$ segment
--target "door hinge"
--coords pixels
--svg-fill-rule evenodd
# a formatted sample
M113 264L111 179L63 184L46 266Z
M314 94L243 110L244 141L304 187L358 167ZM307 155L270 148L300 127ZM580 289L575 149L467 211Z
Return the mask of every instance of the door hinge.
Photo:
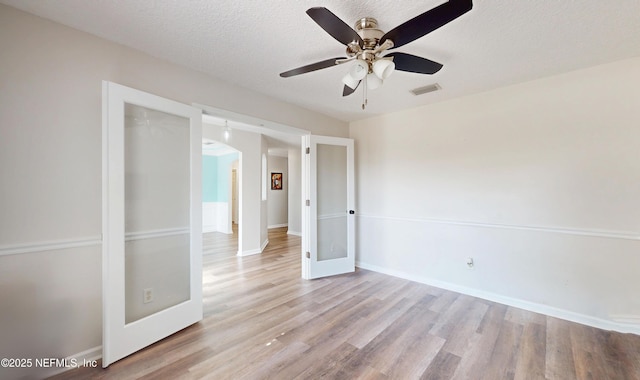
M310 206L310 200L306 200L305 204L307 205L305 206Z
M306 154L310 154L310 147L306 147Z
M310 252L307 251L306 254L306 258L310 259Z

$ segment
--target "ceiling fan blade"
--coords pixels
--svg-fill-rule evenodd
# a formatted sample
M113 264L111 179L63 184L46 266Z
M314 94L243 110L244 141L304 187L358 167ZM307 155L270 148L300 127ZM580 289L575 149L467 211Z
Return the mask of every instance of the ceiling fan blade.
M279 75L284 78L302 74L322 69L330 67L337 65L336 60L345 59L344 57L340 57L336 58L333 58L311 64L300 67L280 73Z
M394 44L393 48L397 48L415 40L437 29L459 17L473 8L472 0L449 0L449 1L426 12L421 14L389 31L380 39L380 44L384 43L389 38Z
M346 85L344 86L343 91L343 97L346 96L348 96L355 92L362 80L360 80L356 86L354 89L353 87L353 89Z
M356 41L361 47L363 44L363 39L357 34L355 30L350 27L343 21L325 7L314 7L307 10L306 13L322 28L329 34L344 45L347 45L352 42Z
M393 57L393 61L395 65L395 70L424 74L433 74L439 71L443 66L442 64L425 58L409 54L397 52L393 52L386 55L385 57Z

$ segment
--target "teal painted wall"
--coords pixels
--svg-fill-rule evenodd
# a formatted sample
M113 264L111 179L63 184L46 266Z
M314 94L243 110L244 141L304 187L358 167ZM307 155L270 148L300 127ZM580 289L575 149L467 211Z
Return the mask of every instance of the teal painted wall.
M231 166L234 161L238 159L238 152L221 156L213 156L203 155L202 168L202 202L228 202L229 198L229 185Z
M218 193L217 180L218 174L218 160L216 156L203 155L202 166L202 202L217 202Z

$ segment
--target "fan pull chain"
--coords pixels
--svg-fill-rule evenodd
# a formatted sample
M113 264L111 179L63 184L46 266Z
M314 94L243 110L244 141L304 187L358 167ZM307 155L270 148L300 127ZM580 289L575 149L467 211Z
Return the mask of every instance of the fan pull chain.
M362 110L364 111L367 104L368 99L367 98L367 84L366 75L365 78L361 81L365 82L363 84L363 95Z

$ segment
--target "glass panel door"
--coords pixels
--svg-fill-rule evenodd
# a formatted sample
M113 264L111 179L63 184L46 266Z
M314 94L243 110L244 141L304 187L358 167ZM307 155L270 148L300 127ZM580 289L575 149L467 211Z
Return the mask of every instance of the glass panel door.
M353 140L349 139L311 135L307 138L308 149L307 160L308 185L306 186L309 202L306 214L309 238L303 242L309 253L303 257L303 278L315 278L351 272L355 271L355 244L354 177Z
M201 177L201 111L189 106L109 82L103 82L103 368L114 362L202 319L202 292Z
M322 261L348 257L347 244L348 246L347 227L348 208L347 203L347 147L338 145L316 144L317 156L316 166L317 208L316 222L317 226L317 260Z
M189 118L155 110L133 104L125 103L125 133L124 137L125 189L124 211L125 215L125 323L130 323L188 300L190 296L190 238L189 204L190 192L190 127Z

